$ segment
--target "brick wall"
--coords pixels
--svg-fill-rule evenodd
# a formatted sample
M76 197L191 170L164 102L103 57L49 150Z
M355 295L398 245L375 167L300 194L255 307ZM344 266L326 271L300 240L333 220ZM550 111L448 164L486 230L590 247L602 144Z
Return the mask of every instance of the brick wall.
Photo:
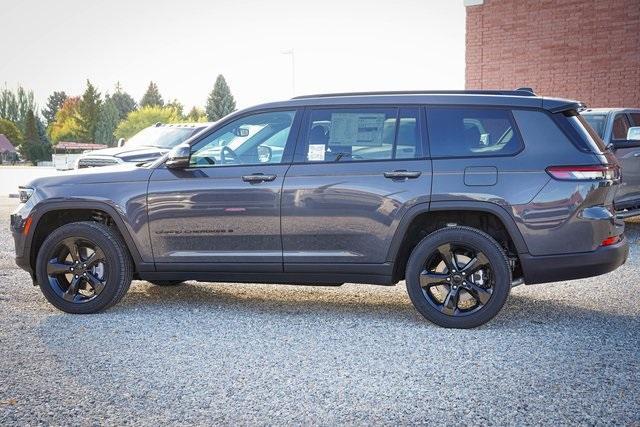
M471 89L512 89L523 86L531 87L540 95L564 97L581 100L591 107L640 107L640 0L557 0L484 0L484 4L466 7L466 88Z

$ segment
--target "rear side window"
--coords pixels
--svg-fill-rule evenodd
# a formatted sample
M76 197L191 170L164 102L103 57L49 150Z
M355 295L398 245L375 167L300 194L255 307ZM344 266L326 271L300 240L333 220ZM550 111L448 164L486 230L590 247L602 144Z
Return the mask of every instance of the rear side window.
M464 157L510 155L517 153L522 147L522 142L516 129L510 110L469 108L446 108L429 108L427 112L427 123L429 135L431 157Z
M627 117L626 114L617 114L613 122L612 137L613 140L626 140L627 136L628 130L631 126Z
M320 109L311 111L300 148L302 152L296 153L296 161L311 162L345 162L418 158L423 156L421 147L418 120L419 114L417 108L360 108L356 109L338 108Z

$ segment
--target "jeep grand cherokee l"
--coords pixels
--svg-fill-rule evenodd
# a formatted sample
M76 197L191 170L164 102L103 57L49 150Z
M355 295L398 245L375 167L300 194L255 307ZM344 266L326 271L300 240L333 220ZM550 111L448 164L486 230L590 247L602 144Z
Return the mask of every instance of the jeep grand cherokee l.
M412 303L423 316L441 326L463 328L479 326L497 315L513 286L582 278L610 272L625 262L628 252L623 223L614 216L612 203L619 179L618 164L597 137L587 132L576 101L535 96L527 90L508 91L420 92L313 95L253 107L233 114L191 138L152 164L85 169L49 178L36 179L21 189L21 203L11 218L18 265L30 272L47 299L56 307L70 313L93 313L110 307L124 296L133 277L164 286L186 280L326 285L347 282L393 285L404 279ZM276 135L285 140L283 151L276 155L267 143ZM243 139L242 143L225 144L229 134Z

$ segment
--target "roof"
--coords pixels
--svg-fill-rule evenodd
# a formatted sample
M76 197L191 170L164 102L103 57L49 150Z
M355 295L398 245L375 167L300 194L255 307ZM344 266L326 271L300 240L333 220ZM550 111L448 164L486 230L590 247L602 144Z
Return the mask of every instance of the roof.
M243 111L244 112L269 108L305 107L309 106L348 105L394 104L462 105L495 106L517 108L542 108L552 112L557 112L574 109L583 108L584 104L574 100L537 96L526 90L506 91L491 90L487 91L474 90L472 91L424 91L380 92L323 94L298 97L290 100L259 105Z
M0 134L0 153L7 153L16 152L16 150L13 146L9 140L4 134Z
M95 150L107 148L107 145L101 144L86 143L72 142L59 142L52 148L56 149L77 150Z
M620 112L640 112L640 108L628 108L616 107L614 108L587 108L581 111L580 110L580 114L604 114Z

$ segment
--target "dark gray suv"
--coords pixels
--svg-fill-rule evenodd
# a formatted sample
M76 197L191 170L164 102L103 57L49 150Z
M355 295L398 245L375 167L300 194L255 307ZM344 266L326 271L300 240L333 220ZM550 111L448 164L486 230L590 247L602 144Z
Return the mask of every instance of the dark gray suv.
M628 252L623 222L615 218L612 203L620 175L615 159L576 111L584 106L576 101L539 97L526 90L509 91L403 92L315 95L253 107L233 114L186 141L154 163L86 169L33 181L21 189L21 203L11 218L18 265L30 272L48 300L62 311L89 314L110 307L123 297L133 277L166 286L186 280L334 285L346 282L392 285L405 279L409 295L418 312L440 326L465 328L479 326L498 314L512 286L582 278L610 272L625 262Z

